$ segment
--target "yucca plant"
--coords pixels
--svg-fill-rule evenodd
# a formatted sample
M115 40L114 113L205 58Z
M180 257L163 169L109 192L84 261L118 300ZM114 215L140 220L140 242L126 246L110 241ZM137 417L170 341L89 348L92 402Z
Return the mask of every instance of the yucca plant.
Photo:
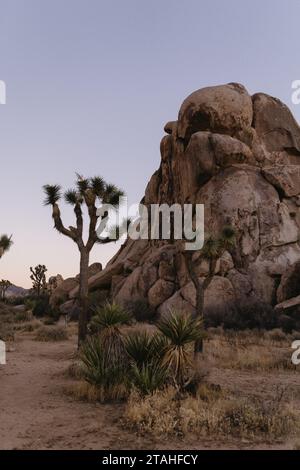
M9 250L13 243L12 239L12 235L10 236L6 236L8 235L4 234L0 236L0 259L3 255L3 254Z
M129 323L131 319L131 314L121 306L114 302L105 302L104 306L96 308L93 316L89 326L92 332L99 332L115 330L119 332L121 326Z
M90 323L90 331L93 333L98 333L101 338L101 340L105 353L113 365L119 362L125 363L126 355L123 336L120 330L121 326L129 323L131 318L130 314L118 304L114 303L107 303L104 306L97 309Z
M145 395L153 393L156 390L164 386L166 382L168 375L168 367L162 363L158 360L153 359L152 361L145 363L144 362L140 368L137 364L133 364L131 370L131 374L132 382L137 389L143 394Z
M189 315L185 315L174 312L170 312L170 316L162 319L158 322L157 327L162 334L166 337L168 341L163 360L163 365L166 365L173 373L176 384L182 389L184 385L186 368L191 364L190 356L188 350L189 345L201 339L202 335L202 321L198 319L194 319Z
M125 348L128 355L138 368L140 368L145 364L149 362L152 358L152 338L149 333L145 331L141 332L136 331L131 334L125 338Z
M159 333L152 334L146 331L138 331L131 334L125 338L125 348L130 360L129 377L134 385L137 387L142 394L148 394L161 387L165 383L168 376L168 369L166 365L161 362L168 344L166 337Z
M103 396L108 398L121 396L123 394L126 387L126 369L122 363L112 363L107 356L104 345L100 336L91 336L81 345L80 356L83 366L83 377L85 381L103 391Z

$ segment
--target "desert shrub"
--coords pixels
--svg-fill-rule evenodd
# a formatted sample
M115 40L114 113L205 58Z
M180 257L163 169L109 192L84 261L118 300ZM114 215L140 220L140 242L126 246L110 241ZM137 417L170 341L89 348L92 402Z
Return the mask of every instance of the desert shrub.
M83 366L82 362L78 361L73 361L68 367L65 372L65 375L70 378L77 379L81 379L84 377L84 373Z
M35 303L33 309L33 315L38 318L48 315L48 313L50 309L49 301L49 297L45 295L38 298L35 301Z
M144 397L134 391L131 393L125 413L125 424L137 431L143 433L147 432L156 436L172 435L179 436L190 434L202 436L218 436L227 435L247 437L259 436L276 438L292 434L297 431L297 423L298 415L296 411L276 397L266 401L255 398L237 399L224 397L220 392L211 394L206 390L204 398L200 394L194 397L187 394L178 399L178 393L174 387L169 387L163 390L159 390L152 394Z
M25 322L30 321L32 320L32 316L31 312L24 310L26 311L20 311L16 313L15 317L15 321L18 322Z
M33 320L20 326L20 330L24 332L32 332L36 330L41 327L41 325L40 321L36 320Z
M15 309L12 307L2 302L0 302L0 320L2 321L6 321L5 319L9 317L11 317L13 320L15 313Z
M36 331L35 340L38 341L48 342L53 341L63 341L68 339L68 333L66 329L66 328L58 326L42 326Z
M44 316L51 318L55 321L59 320L60 314L58 308L54 308L50 305L49 300L49 296L45 294L35 299L34 303L35 301L34 307L32 311L33 315L37 318L46 317Z
M65 393L79 400L95 402L96 401L103 403L113 401L123 401L128 395L128 390L125 385L121 383L117 385L106 388L99 386L94 385L89 383L85 381L80 381L65 388Z
M284 347L276 345L271 345L268 337L268 333L260 332L260 337L252 331L246 330L247 336L243 337L240 332L228 330L223 336L219 335L212 337L206 346L206 352L210 358L217 366L225 369L255 371L296 370L296 366L291 363L291 353L290 346Z
M51 325L55 325L55 324L57 320L53 318L49 317L45 318L43 321L44 325L51 326Z
M13 341L14 339L14 330L11 324L4 323L0 323L0 339L3 341Z
M9 305L17 306L20 305L24 305L24 304L26 300L26 296L12 296L14 297L9 297L5 299L5 302Z
M270 305L258 299L239 299L239 300L223 306L206 309L204 317L204 323L207 328L221 326L225 329L243 330L248 329L263 329L270 330L278 327L278 315Z
M287 313L278 312L278 327L282 329L285 333L292 333L293 330L297 330L300 331L300 315L299 317L300 311L297 309L292 310Z
M34 299L30 297L29 297L24 300L25 309L28 311L33 311L34 307L35 309L36 303L36 299Z
M266 333L265 337L271 341L276 342L282 342L287 340L287 336L280 328L276 328L267 332Z
M134 319L139 322L147 322L151 323L151 322L155 321L157 314L155 309L150 306L146 299L139 299L141 300L131 301L126 303L126 310L129 311Z
M109 292L105 290L99 290L99 289L93 291L89 293L88 299L89 303L89 307L91 310L91 312L94 312L97 308L102 307L108 302Z

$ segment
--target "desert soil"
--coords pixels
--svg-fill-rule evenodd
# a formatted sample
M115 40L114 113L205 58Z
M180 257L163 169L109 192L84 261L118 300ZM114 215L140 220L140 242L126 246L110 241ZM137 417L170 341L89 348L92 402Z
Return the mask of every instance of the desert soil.
M7 364L0 367L0 449L101 449L105 450L124 449L200 449L285 448L293 448L293 442L264 443L229 439L218 440L193 438L157 440L147 436L138 436L122 427L121 422L124 404L98 404L79 401L64 392L74 381L65 373L72 361L76 347L76 337L60 342L36 342L32 333L18 333L16 339L7 355ZM212 379L224 385L233 385L232 377L235 376L235 386L244 389L262 390L273 389L276 384L287 380L288 375L278 376L254 377L246 373L237 375L234 371L222 372L212 371ZM297 379L295 375L292 380L295 387Z

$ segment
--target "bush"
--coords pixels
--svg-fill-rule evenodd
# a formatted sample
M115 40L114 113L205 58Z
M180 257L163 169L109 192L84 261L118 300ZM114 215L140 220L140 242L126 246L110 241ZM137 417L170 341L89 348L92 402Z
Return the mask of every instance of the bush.
M296 411L281 402L280 397L274 397L267 401L256 398L235 399L223 397L220 391L206 389L203 395L199 394L195 397L186 394L178 398L177 390L173 387L169 387L161 391L157 391L153 394L143 397L133 391L131 395L125 413L125 423L135 430L142 433L147 432L156 436L163 436L167 435L182 436L191 433L195 436L226 436L230 435L249 438L254 436L271 437L276 438L297 432L297 422L298 416Z
M55 321L59 320L60 314L60 313L58 309L51 306L49 302L49 297L48 295L44 295L34 300L34 306L32 311L33 315L37 318L40 318L46 316L51 318Z
M35 336L35 340L38 341L46 342L55 341L53 342L59 341L63 341L68 339L68 334L66 328L62 327L41 326L37 331Z
M280 328L276 328L276 329L271 330L266 333L266 338L274 342L279 342L286 341L287 339L287 337L285 333Z
M216 327L221 326L225 329L241 330L252 329L263 329L270 330L278 327L278 313L268 304L258 299L240 299L235 302L225 305L221 307L206 309L204 317L204 322L206 327Z
M109 292L105 290L97 290L90 292L88 298L90 311L93 312L98 308L103 307L108 301Z
M16 306L25 304L26 298L28 297L24 296L12 296L14 297L9 297L5 299L5 302L10 305Z
M0 323L0 340L5 341L13 341L14 339L14 332L13 327L9 324L4 323Z
M141 300L127 302L126 305L126 310L128 310L131 314L134 319L139 322L147 322L151 323L151 322L155 321L157 314L155 309L151 307L150 306L146 300L140 299Z
M29 297L27 298L26 298L24 302L25 308L28 311L33 311L34 307L35 309L36 303L36 299L34 299Z
M26 311L20 311L16 313L15 317L15 321L18 322L27 322L32 320L32 316L31 312L24 310Z

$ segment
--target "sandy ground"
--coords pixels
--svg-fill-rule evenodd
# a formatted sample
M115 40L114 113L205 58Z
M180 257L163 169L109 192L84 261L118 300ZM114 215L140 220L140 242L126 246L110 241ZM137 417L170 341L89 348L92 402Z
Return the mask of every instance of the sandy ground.
M62 392L71 381L63 374L71 362L75 347L75 340L55 343L46 343L33 341L30 334L19 336L13 346L15 350L7 354L7 364L0 367L0 449L104 449L128 447L135 439L126 435L125 431L120 432L118 421L122 413L121 405L100 405L75 401Z
M64 389L71 385L72 381L65 372L72 359L76 346L76 338L57 343L49 342L45 343L34 341L31 333L19 333L13 346L13 350L7 354L7 364L0 367L0 449L105 449L216 449L229 448L233 449L250 448L293 448L293 443L288 441L275 444L221 440L214 442L210 439L200 441L192 438L183 441L175 440L157 441L151 437L139 436L123 429L120 423L123 412L123 404L106 405L81 402L76 400L64 393ZM254 388L261 390L270 386L270 381L281 382L283 377L267 377L263 382L261 377L253 381L253 374L240 374L240 388ZM232 373L226 372L221 376L216 370L212 375L212 379L226 385L232 383ZM294 386L299 386L298 376L294 375L292 381Z

